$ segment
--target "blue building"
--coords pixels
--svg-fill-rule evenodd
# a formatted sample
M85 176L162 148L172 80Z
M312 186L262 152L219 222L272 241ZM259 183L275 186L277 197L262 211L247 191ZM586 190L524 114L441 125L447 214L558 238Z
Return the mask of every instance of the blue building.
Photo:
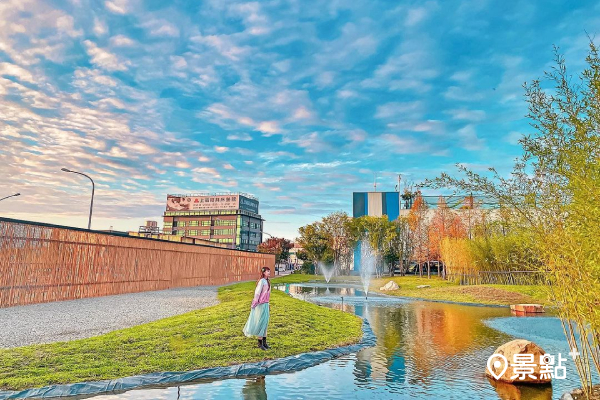
M390 221L398 218L400 214L401 204L400 192L353 192L353 217L358 218L364 216L381 216L386 215ZM361 248L359 243L354 251L354 272L358 273L360 269Z
M400 194L399 192L353 192L353 217L356 218L367 215L370 216L380 216L387 215L390 220L397 219L400 214L401 203Z

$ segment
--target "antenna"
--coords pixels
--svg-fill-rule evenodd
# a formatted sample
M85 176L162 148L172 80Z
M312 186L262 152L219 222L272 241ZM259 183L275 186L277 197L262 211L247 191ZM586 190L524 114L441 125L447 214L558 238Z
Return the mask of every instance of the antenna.
M377 174L375 171L374 176L374 192L377 192Z
M396 192L399 192L400 190L401 178L401 174L398 174L398 182L396 186Z

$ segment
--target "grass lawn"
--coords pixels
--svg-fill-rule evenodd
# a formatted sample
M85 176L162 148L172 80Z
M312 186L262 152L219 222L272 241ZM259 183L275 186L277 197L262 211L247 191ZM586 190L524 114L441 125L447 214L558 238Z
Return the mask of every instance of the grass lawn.
M469 285L461 286L456 283L443 280L435 275L430 278L411 275L402 277L384 277L379 279L373 278L370 285L370 290L396 296L419 298L440 301L450 301L462 303L474 303L494 305L506 305L522 303L536 303L549 305L545 288L540 285ZM308 275L294 274L282 278L289 282L324 281L323 275ZM360 283L360 276L336 276L330 281L337 283L349 282ZM400 290L383 292L378 289L391 280L394 280L399 286ZM430 285L430 288L416 289L421 285Z
M391 295L420 298L431 300L436 300L497 305L507 305L521 303L532 303L549 304L544 286L538 285L469 285L461 286L453 282L446 281L436 277L403 276L399 277L375 279L371 282L371 290L377 290L393 279L399 286L400 290L381 292ZM418 285L429 285L432 287L419 289Z
M0 390L14 390L56 384L115 378L160 371L183 371L284 357L304 352L324 349L358 342L362 336L361 319L353 315L330 309L292 298L277 290L272 291L271 302L271 318L268 334L271 349L265 352L257 348L257 340L243 336L242 329L248 316L255 285L253 281L219 288L219 305L86 339L42 345L34 345L0 351ZM275 282L298 282L315 279L311 276L295 275L274 279Z

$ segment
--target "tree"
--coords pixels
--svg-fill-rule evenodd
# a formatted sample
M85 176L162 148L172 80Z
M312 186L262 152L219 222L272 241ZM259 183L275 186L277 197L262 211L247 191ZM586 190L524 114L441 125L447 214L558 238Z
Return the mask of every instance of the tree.
M392 277L394 274L395 264L398 263L401 275L405 275L409 260L412 253L411 231L408 222L408 218L400 216L399 218L393 221L389 232L388 243L384 257L389 266L389 272Z
M510 177L503 177L492 167L488 175L478 174L458 165L461 178L455 178L445 173L425 184L432 187L453 187L461 190L483 194L494 199L500 204L503 222L511 231L523 237L532 245L530 267L539 267L548 279L550 294L557 306L570 347L582 353L575 361L586 397L591 393L592 373L594 368L600 373L600 304L597 295L600 290L600 241L597 234L600 221L600 104L600 58L595 44L590 42L590 50L586 60L588 65L575 84L568 72L563 58L556 50L555 67L545 74L545 81L535 80L525 87L531 123L535 133L520 139L524 154L517 161Z
M276 264L286 260L289 258L289 252L293 245L289 239L273 237L262 243L257 246L258 252L263 253L274 254L276 259Z
M331 242L330 236L324 228L323 224L319 222L316 222L299 228L300 235L297 241L307 254L309 260L315 265L320 261L331 263L334 261L333 252L330 246Z
M446 238L460 238L466 236L466 230L458 213L449 207L444 197L440 195L438 202L437 207L434 211L428 229L428 236L429 256L430 260L441 261L441 247L442 241ZM445 270L442 274L445 278Z
M422 264L429 261L429 245L427 212L428 206L419 190L416 194L415 198L409 213L408 221L411 231L411 241L413 245L413 257L419 265L419 272L422 277Z
M334 263L335 267L344 270L349 270L352 262L353 252L354 247L353 242L350 236L350 218L346 212L338 211L339 212L334 212L322 218L322 228L328 237L329 242L329 246L333 255Z
M374 216L363 216L352 220L349 230L352 239L351 243L355 244L362 240L367 240L375 253L377 260L377 274L380 275L383 268L382 261L387 261L385 255L389 252L390 242L394 233L394 227L392 222L385 215L380 217ZM392 262L394 257L392 256Z

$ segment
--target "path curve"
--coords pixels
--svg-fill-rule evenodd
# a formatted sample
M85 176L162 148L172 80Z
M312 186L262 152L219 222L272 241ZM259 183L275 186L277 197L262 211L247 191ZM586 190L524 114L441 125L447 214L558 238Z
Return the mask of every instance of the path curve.
M33 344L48 343L92 337L116 330L146 323L218 304L217 293L217 286L201 286L197 287L178 288L156 291L123 294L91 298L0 308L0 319L2 327L0 331L0 348L11 348Z

